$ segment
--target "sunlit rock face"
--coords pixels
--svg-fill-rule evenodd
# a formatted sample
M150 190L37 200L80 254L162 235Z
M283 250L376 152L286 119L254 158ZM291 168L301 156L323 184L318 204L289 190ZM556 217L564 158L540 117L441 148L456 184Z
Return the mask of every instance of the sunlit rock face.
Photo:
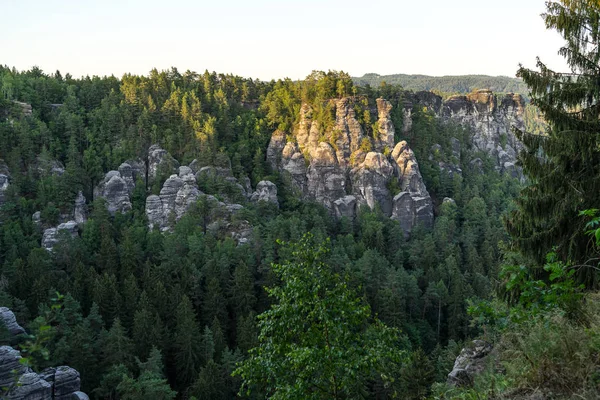
M407 235L419 223L429 226L433 224L433 209L432 202L418 169L417 161L405 142L395 143L396 128L391 119L392 104L384 99L377 99L376 120L377 133L371 136L366 135L357 117L355 109L355 98L348 97L331 101L335 115L333 126L325 129L314 118L314 112L308 104L302 105L297 125L291 133L277 131L273 134L267 152L267 159L273 168L288 177L303 199L315 201L322 204L336 217L353 219L359 206L381 209L386 216L403 220L402 225ZM408 195L410 203L401 217L394 214L395 205L394 198L398 193L390 193L390 188L400 189Z

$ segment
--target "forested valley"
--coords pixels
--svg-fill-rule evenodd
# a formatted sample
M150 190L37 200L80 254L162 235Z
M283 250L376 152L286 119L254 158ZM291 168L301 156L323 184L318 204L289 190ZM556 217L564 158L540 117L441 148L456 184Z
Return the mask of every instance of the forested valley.
M580 80L564 79L550 71L518 70L529 91L520 95L479 90L443 98L430 92L416 92L394 84L358 85L344 71L313 72L302 81L282 80L266 82L227 74L152 70L145 76L82 77L0 66L0 308L0 342L4 361L18 349L21 358L5 372L0 365L0 396L21 400L25 384L14 385L16 370L43 375L47 367L68 366L78 371L82 390L92 399L230 399L239 397L284 399L561 398L595 398L600 392L598 265L599 228L597 71L572 54L571 64L583 70ZM563 20L584 13L598 43L598 5L582 2L549 3L549 18L567 38L578 37ZM597 58L597 47L586 54Z

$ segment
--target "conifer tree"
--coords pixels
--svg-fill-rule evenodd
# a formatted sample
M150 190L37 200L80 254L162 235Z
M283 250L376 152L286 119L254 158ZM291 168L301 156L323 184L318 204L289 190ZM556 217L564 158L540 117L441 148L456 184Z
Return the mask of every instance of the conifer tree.
M174 339L173 345L174 355L176 360L177 382L183 388L194 380L198 371L200 354L199 347L199 342L200 332L191 302L187 296L183 296L176 312L176 325L173 339Z
M517 200L518 207L506 221L507 228L519 250L532 257L541 265L552 246L558 246L558 252L565 259L581 265L587 260L587 239L583 233L586 221L577 217L579 211L597 207L600 202L600 150L599 146L600 118L600 5L599 1L581 0L563 0L547 3L547 11L543 15L547 28L555 30L566 40L559 52L565 59L571 71L555 72L538 59L537 64L538 70L531 70L521 66L517 73L529 87L533 104L539 108L549 126L546 136L518 132L526 148L521 157L523 168L530 182ZM584 269L582 279L589 285L597 284L595 274L591 268Z

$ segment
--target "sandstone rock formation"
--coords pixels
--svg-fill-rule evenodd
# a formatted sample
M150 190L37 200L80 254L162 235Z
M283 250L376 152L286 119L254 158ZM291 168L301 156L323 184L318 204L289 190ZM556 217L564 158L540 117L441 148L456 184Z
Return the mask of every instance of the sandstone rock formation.
M146 213L149 223L150 230L156 227L162 231L169 230L171 222L181 219L184 214L198 199L202 193L198 188L196 181L191 169L187 167L179 167L179 175L173 174L166 180L158 196L154 195L149 196L146 200Z
M275 184L269 181L262 181L257 184L255 192L252 195L250 200L254 202L263 201L270 202L278 206L277 192L277 188Z
M407 96L407 100L405 115L410 115L412 108L418 104L427 108L432 112L445 120L456 122L462 125L470 127L473 134L471 141L476 150L483 151L491 155L496 161L498 171L508 170L513 166L504 163L515 163L517 155L522 146L513 132L513 128L524 129L523 115L525 102L521 95L509 93L499 97L486 88L466 95L453 96L442 102L441 97L429 92L420 92ZM455 138L452 144L455 155L459 158L460 154L460 144Z
M74 221L70 221L61 224L54 228L50 228L45 230L42 238L41 246L47 250L52 251L54 246L59 242L61 234L68 235L72 237L78 237L78 224Z
M77 196L75 200L73 215L73 220L79 225L84 224L87 220L88 215L88 211L86 203L86 199L82 192L83 191L79 191Z
M130 187L128 183L130 178L127 174L124 178L119 171L109 171L94 190L94 197L96 198L101 197L105 199L108 211L113 215L117 212L125 213L131 210L132 206L130 198ZM125 168L122 169L126 173L131 170L127 169L128 164L125 164ZM124 163L120 166L123 167Z
M473 382L475 376L483 371L488 361L487 357L492 350L492 345L481 340L475 340L470 347L463 348L461 351L454 364L453 370L448 375L448 384L456 386L471 385Z
M357 118L355 108L356 98L343 98L332 100L336 118L333 127L324 130L314 118L312 108L306 104L301 107L298 124L291 136L278 130L273 134L267 152L267 159L273 168L288 176L302 198L322 203L333 215L353 219L358 206L379 207L385 215L398 219L407 235L416 224L421 223L431 227L433 220L433 206L420 174L414 155L405 142L394 144L395 128L390 115L392 105L384 99L377 99L377 129L372 136L366 134ZM390 193L390 187L400 187L403 193Z
M25 333L25 330L17 323L16 318L14 314L11 310L6 307L0 307L0 325L2 325L7 329L11 336L16 336Z
M179 167L179 163L165 150L160 147L161 146L155 144L151 146L148 150L148 179L151 181L156 178L160 169L164 168L168 170L173 173L176 172L177 168Z
M5 200L5 193L9 186L9 175L2 173L0 173L0 207L4 204Z
M393 205L392 218L396 219L400 224L407 237L416 225L420 224L427 228L433 227L433 205L429 194L426 188L422 177L420 173L416 157L405 141L397 143L392 153L392 158L395 162L396 173L400 178L402 191L393 198Z
M46 369L39 374L34 372L21 362L22 357L19 351L9 346L0 346L0 398L10 400L71 400L76 399L89 400L88 396L80 390L80 375L76 370L67 366ZM17 324L13 312L3 306L0 310L0 322L9 327L9 332L14 336L24 333L23 329Z

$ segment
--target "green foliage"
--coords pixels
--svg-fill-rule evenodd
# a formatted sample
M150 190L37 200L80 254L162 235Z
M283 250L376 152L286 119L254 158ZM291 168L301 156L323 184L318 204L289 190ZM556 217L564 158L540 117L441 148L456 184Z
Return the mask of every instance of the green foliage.
M136 380L124 373L122 380L117 386L117 390L120 395L120 399L127 400L142 400L147 399L168 400L175 399L176 393L170 387L163 375L162 356L160 352L157 348L153 347L147 361L143 363L138 360L138 365L140 373Z
M548 125L546 135L536 135L524 132L517 132L526 149L521 158L524 171L530 182L517 200L517 208L506 221L506 226L519 250L542 265L544 256L552 246L556 246L559 257L575 265L585 264L588 258L588 241L584 234L585 221L576 218L579 210L595 207L600 203L599 193L600 183L598 171L600 164L600 152L597 133L600 129L598 117L598 97L597 80L600 75L597 68L597 61L600 56L598 27L600 11L600 4L594 1L576 1L547 2L547 12L543 15L547 28L557 30L566 42L559 52L572 70L567 73L559 73L551 70L538 59L537 70L531 70L521 67L517 73L529 87L533 103L540 111ZM595 287L599 281L597 272L589 268L581 268L577 278L591 288Z
M224 74L152 70L147 76L68 78L34 69L20 72L0 66L0 78L11 84L7 96L33 105L34 115L26 118L10 101L0 103L0 152L12 175L0 216L0 304L11 307L23 327L39 313L43 318L50 309L54 292L64 293L63 308L39 324L51 328L32 361L38 369L48 365L69 365L80 371L83 390L100 398L139 395L144 387L157 388L156 396L171 396L163 381L184 396L233 398L243 384L240 375L230 376L237 364L261 346L257 316L270 308L277 299L262 289L280 285L279 275L269 266L296 263L290 247L276 245L276 239L297 243L310 230L317 241L330 237L330 251L322 255L321 288L341 295L345 284L349 301L340 309L355 308L346 318L363 321L364 326L347 331L364 342L377 342L382 322L406 334L383 350L375 346L373 353L391 351L408 357L410 348L421 348L435 366L436 380L445 379L442 371L453 354L438 350L475 332L468 324L465 308L467 298L489 295L500 257L499 241L505 238L498 217L506 211L519 186L515 181L495 173L489 159L468 149L469 131L442 123L423 110L415 110L412 136L403 137L416 152L428 189L434 198L452 197L456 202L440 204L433 232L416 229L407 240L398 224L378 210L361 209L357 219L336 221L323 206L301 200L288 178L271 171L265 156L273 128L284 129L292 141L302 102L310 104L315 118L325 127L333 126L332 99L347 98L370 142L377 134L375 99L381 96L390 101L397 135L401 136L403 88L385 84L374 89L354 87L344 72L316 72L304 81L263 82ZM280 209L268 204L246 202L235 185L213 173L199 176L200 189L222 200L244 204L244 208L229 218L218 203L203 195L167 234L149 230L144 211L146 195L158 191L172 170L162 167L152 185L141 175L132 194L133 211L110 216L102 199L93 197L93 190L104 173L129 160L145 159L149 145L158 143L184 165L196 158L198 165L230 168L237 178L250 177L254 184L267 177L278 185ZM367 372L361 352L348 345L336 361L347 355L359 360L349 371L356 374L348 390L368 398L403 397L406 390L399 363L382 367L384 375ZM78 238L62 238L52 253L40 248L41 233L72 211L73 199L80 189L90 202L91 213ZM477 155L486 163L484 176L466 167L461 177L450 178L440 173L437 161L465 163ZM153 346L164 356L164 376L145 379L136 360L149 360ZM249 243L238 246L231 237L232 231L249 225L253 228ZM463 142L463 160L452 160L450 138ZM428 151L435 142L443 146L438 159L428 160ZM61 176L46 167L58 160L68 169ZM42 212L42 227L32 224L31 214ZM31 344L45 338L33 325ZM337 319L324 306L315 308L332 321ZM342 377L348 372L341 367L333 372ZM389 188L394 195L399 189L393 182ZM313 301L304 302L307 314ZM335 132L327 139L335 144ZM344 339L341 326L336 334Z
M390 75L366 74L361 77L353 77L355 83L361 86L369 85L372 87L377 87L382 84L393 85L398 85L407 90L412 90L417 91L424 90L442 92L448 94L469 93L478 88L489 88L496 92L512 92L516 93L527 94L527 87L519 80L515 78L500 76L496 77L481 75L448 76L442 77L436 77L421 75L412 75L398 74Z
M23 355L19 361L22 364L35 370L40 371L45 367L49 366L50 352L48 347L51 342L56 336L56 328L52 325L55 325L62 307L62 302L65 297L57 292L55 297L52 298L52 304L49 309L35 319L32 324L32 334L27 335L27 339L19 346L20 350Z
M293 260L285 264L273 264L273 271L282 282L281 286L272 287L266 290L276 301L269 310L259 316L259 345L250 351L249 357L234 373L244 379L242 392L248 394L256 390L261 391L270 399L346 398L361 395L370 379L388 379L385 375L388 365L400 362L403 351L394 348L399 333L377 321L372 322L369 308L348 287L341 277L333 272L330 267L322 261L328 250L324 245L316 245L312 235L306 235L297 243L289 246Z

